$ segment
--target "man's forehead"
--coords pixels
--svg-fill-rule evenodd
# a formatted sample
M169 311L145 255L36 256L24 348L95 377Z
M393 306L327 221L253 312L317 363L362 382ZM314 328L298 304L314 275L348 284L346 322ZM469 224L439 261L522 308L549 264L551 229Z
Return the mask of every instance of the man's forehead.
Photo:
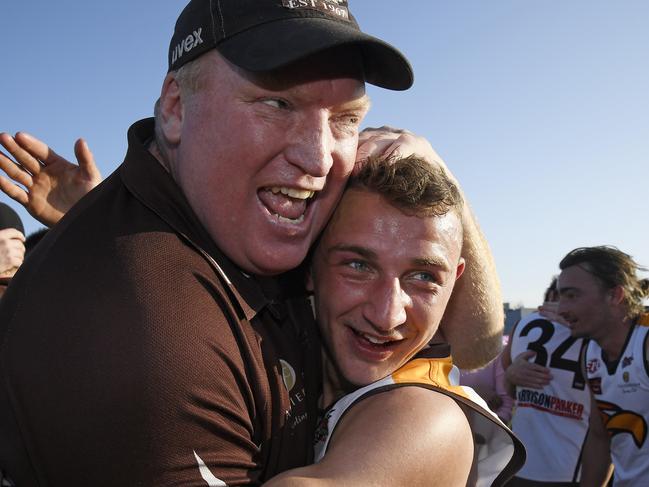
M599 284L599 280L589 271L588 267L582 264L578 264L566 268L562 270L557 279L557 288L561 291L568 288L573 289L581 288L590 284Z

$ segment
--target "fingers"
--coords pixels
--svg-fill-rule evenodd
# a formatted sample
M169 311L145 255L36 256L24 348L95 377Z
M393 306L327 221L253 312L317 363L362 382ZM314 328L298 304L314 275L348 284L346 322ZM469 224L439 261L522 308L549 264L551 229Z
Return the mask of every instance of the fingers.
M17 145L13 138L8 133L0 133L0 144L15 158L16 162L8 157L0 151L0 168L14 181L26 187L30 187L33 183L32 176L27 172L28 168L22 165L25 161L29 167L34 162L38 165L38 161L33 161L33 158Z
M423 158L432 163L438 164L445 168L443 161L425 138L416 135L406 130L386 126L378 128L373 128L365 129L359 136L359 144L357 156L357 161L370 156L393 153L398 153L404 156L408 156L414 154Z
M24 242L25 238L24 234L18 230L14 228L7 228L0 231L0 240L3 241L16 240L20 242Z
M74 148L75 155L80 169L86 179L101 181L101 175L96 165L93 155L84 139L81 138L76 141Z
M34 167L34 170L40 170L40 165L39 161L46 165L56 162L61 159L59 155L46 144L39 139L25 132L19 132L14 136L15 141L25 153L29 154L31 158L30 162L35 161L38 167ZM31 167L26 166L27 169L34 174ZM22 161L16 157L17 161L23 165Z
M2 134L0 141L6 150L12 155L16 162L18 164L32 175L38 174L41 166L38 155L34 155L22 145L21 141L25 140L25 137L19 133L14 137L12 137L7 134Z
M515 359L516 360L520 359L523 360L527 361L531 358L535 357L536 354L537 353L531 350L526 350L518 355Z
M24 242L24 235L16 229L5 229L0 231L0 276L5 277L12 276L24 260L25 249Z
M527 361L536 356L536 352L528 350L518 355L506 371L506 377L509 382L518 386L526 387L536 389L540 389L549 384L553 377L549 368Z
M8 196L22 205L25 206L29 203L29 197L26 191L10 181L6 178L0 175L0 190ZM1 152L0 156L2 156ZM1 160L0 165L1 167Z

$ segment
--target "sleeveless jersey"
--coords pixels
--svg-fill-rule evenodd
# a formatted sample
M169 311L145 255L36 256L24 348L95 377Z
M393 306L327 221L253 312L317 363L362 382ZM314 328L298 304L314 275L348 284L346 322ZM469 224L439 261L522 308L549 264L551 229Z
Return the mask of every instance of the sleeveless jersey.
M604 424L610 436L610 449L614 467L614 487L624 487L649 485L649 442L648 438L649 406L649 371L646 364L645 346L649 336L649 326L634 326L630 333L624 348L617 361L608 364L603 360L602 349L592 340L587 348L586 361L586 372L589 384Z
M536 356L531 360L540 365L550 368L553 378L550 383L541 389L517 387L514 413L512 417L512 429L525 445L527 452L527 462L516 476L526 479L547 482L578 482L580 475L581 455L588 427L590 404L590 397L579 362L581 350L584 344L582 339L572 338L570 330L562 324L550 321L538 313L531 313L518 323L512 335L511 356L512 360L521 353L528 350L536 351Z
M316 433L315 446L315 462L320 461L325 454L330 440L337 425L347 410L369 396L404 386L419 386L450 397L459 403L468 406L470 423L474 439L478 487L500 486L513 476L525 461L525 450L522 444L488 407L484 401L469 387L459 385L460 372L452 363L448 345L438 344L423 350L407 363L391 375L342 397L326 412Z

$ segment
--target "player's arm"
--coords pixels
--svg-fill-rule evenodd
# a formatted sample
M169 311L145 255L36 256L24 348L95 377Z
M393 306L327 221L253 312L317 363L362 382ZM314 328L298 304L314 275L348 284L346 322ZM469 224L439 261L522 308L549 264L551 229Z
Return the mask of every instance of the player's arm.
M465 203L462 218L464 234L463 239L462 254L466 261L466 265L462 279L457 282L440 326L440 331L452 347L454 362L461 369L474 369L483 366L498 355L502 349L501 340L504 320L500 285L491 251L464 194ZM461 188L443 161L426 140L407 131L384 127L380 129L368 129L360 134L357 161L371 154L389 153L395 150L404 156L415 154L444 169L448 176Z
M592 391L589 386L590 407L589 428L584 445L582 459L582 469L580 485L583 487L602 487L606 486L612 474L612 465L610 453L610 438L604 424ZM582 348L579 360L583 377L587 377L585 367L586 359L585 354L588 346Z
M403 387L372 396L362 401L349 410L338 425L324 457L319 463L285 472L269 481L266 486L337 486L422 486L437 485L464 487L467 483L473 459L473 442L468 420L460 407L449 397L418 387Z
M598 487L606 485L611 475L611 464L609 436L605 428L595 400L591 392L591 410L589 420L589 428L585 442L583 451L581 480L580 485L584 487Z
M89 147L83 139L77 140L74 149L78 165L73 164L57 154L42 141L24 132L19 132L13 137L6 133L0 133L0 144L12 158L0 151L0 168L8 177L0 176L0 190L25 207L34 218L47 226L52 226L82 197L101 182L102 178Z
M511 350L516 330L519 325L520 320L513 328L510 334L509 340L503 351L502 360L502 364L505 371L505 382L508 390L511 396L515 398L515 387L517 386L535 389L540 389L549 384L552 379L552 375L550 369L530 361L537 354L533 351L529 350L522 352L512 359L511 354Z

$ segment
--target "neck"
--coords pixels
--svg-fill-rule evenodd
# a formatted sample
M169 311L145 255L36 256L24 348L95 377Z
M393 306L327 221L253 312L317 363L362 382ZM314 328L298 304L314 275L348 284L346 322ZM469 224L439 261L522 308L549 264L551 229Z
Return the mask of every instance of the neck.
M161 150L161 148L155 139L150 142L148 146L149 152L153 155L161 166L169 173L171 173L167 160L165 151Z
M339 398L346 394L346 391L337 369L324 350L322 351L323 374L323 385L322 402L321 407L325 408L330 406Z
M633 324L629 318L623 318L617 322L607 330L609 332L604 336L595 338L596 341L605 353L608 360L614 361L618 359L622 352L629 332Z

